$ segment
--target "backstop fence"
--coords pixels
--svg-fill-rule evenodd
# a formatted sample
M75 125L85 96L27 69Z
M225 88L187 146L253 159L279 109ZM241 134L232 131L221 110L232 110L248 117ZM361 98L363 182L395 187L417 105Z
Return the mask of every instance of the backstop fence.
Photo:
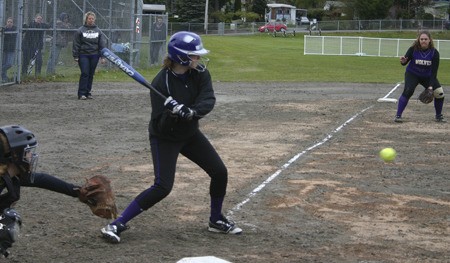
M160 64L165 53L167 34L167 15L153 14L143 14L143 0L104 0L100 1L92 0L0 0L0 22L3 23L0 33L1 40L0 45L0 70L2 74L2 83L17 83L25 80L51 76L64 76L65 73L79 70L77 65L72 56L72 43L74 32L83 25L83 16L89 10L96 14L96 23L107 41L107 47L134 67L147 67L153 64ZM99 65L99 70L106 69L112 65Z

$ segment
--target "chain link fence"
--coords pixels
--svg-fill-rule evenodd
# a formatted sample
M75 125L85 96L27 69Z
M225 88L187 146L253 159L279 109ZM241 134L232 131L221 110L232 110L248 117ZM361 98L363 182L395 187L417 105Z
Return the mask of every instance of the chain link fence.
M131 63L131 57L133 54L137 62L139 58L134 52L140 47L134 47L136 34L135 27L135 13L142 13L142 5L136 5L136 0L105 0L101 1L87 0L0 0L0 20L3 24L1 32L0 53L1 61L2 83L10 83L19 82L30 79L37 79L50 76L60 75L79 70L77 65L72 56L72 42L74 32L83 25L83 16L88 11L93 11L96 15L96 24L101 30L107 41L107 45L110 49L114 49L123 59ZM14 22L8 24L8 20ZM101 71L103 66L99 65Z

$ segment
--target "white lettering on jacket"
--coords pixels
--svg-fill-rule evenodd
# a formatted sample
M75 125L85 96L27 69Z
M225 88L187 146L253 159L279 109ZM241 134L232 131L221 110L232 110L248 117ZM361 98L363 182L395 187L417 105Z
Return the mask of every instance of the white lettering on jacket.
M89 39L95 39L99 37L99 32L95 32L91 30L88 31L84 32L83 33L83 37Z

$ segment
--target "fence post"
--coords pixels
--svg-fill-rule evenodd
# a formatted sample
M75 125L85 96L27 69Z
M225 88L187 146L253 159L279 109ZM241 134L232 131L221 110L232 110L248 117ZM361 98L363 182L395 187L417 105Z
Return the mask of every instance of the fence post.
M224 35L224 27L225 27L223 22L220 22L218 25L218 34L220 35Z
M22 77L21 71L22 65L22 39L23 27L24 9L24 5L23 0L19 0L18 6L19 8L19 15L17 21L18 34L17 37L17 47L19 47L17 53L16 51L17 62L18 60L17 67L17 78L16 82L20 84Z

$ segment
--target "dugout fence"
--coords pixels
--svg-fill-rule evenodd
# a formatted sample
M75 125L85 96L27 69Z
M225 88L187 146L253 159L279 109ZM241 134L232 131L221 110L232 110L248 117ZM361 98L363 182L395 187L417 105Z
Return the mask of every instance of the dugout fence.
M356 56L367 56L390 57L401 57L413 43L415 39L376 38L341 36L318 36L304 35L304 55L333 55ZM434 39L433 41L436 48L439 51L441 59L450 59L450 40L438 40Z

